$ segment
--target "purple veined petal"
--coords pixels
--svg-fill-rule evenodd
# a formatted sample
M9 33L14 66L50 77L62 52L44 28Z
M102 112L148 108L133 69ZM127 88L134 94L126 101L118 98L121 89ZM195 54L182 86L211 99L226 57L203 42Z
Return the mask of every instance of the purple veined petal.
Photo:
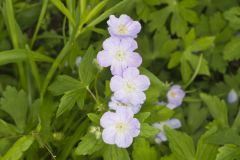
M129 101L127 97L129 95L126 95L126 93L123 89L119 89L121 90L116 90L118 91L114 92L114 96L117 100L122 102L123 103L130 103L127 101Z
M142 91L139 91L135 92L135 93L131 95L130 99L130 103L132 103L134 105L143 104L146 99L146 96L145 95Z
M131 38L123 38L125 39L121 39L121 48L125 50L132 51L133 51L138 48L137 42L133 39Z
M140 32L141 28L141 24L137 21L134 21L128 26L129 30L129 34L132 35L135 39L136 37L136 35Z
M121 121L128 122L128 120L132 119L134 115L131 109L129 108L118 108L116 111L117 115L118 114Z
M159 132L161 133L157 134L157 137L160 139L162 139L160 140L164 142L167 141L167 138L165 134L163 133L165 132Z
M127 62L129 67L139 67L140 66L142 62L142 58L138 53L134 52L130 53L132 54L128 54L128 57Z
M178 107L178 106L174 104L169 103L165 106L172 110Z
M119 21L123 24L127 24L133 20L128 16L129 15L123 14L119 17Z
M133 141L133 137L131 135L127 134L123 134L119 133L121 134L117 134L115 140L116 145L121 148L127 148L131 145Z
M178 119L174 118L172 119L171 119L165 123L170 127L173 128L180 128L181 127L181 123Z
M181 86L179 85L173 85L173 87L172 85L170 89L181 89Z
M112 51L110 50L115 50L117 46L118 47L120 45L121 41L121 39L117 37L109 37L111 38L107 38L103 43L103 49L105 50Z
M131 129L131 133L132 137L137 137L140 133L140 121L139 123L138 119L135 118L133 119L129 122L131 124L132 128Z
M132 110L134 114L138 113L140 111L141 107L140 103L139 105L133 105Z
M109 17L109 21L108 19L107 24L110 26L117 26L118 24L118 17L117 19L114 15L110 15Z
M121 77L117 75L116 75L112 77L110 81L110 89L114 92L119 90L123 87L124 83L122 77Z
M110 112L105 112L102 116L100 120L100 124L103 128L107 128L111 126L114 126L117 120L118 121L119 119L118 115L114 114L116 113Z
M107 128L103 130L102 135L103 141L108 144L115 144L116 132L114 128L112 127L108 128Z
M136 84L141 91L144 91L148 89L150 85L150 81L148 77L144 75L142 75L138 76L135 80Z
M124 65L113 62L113 64L110 69L112 74L115 75L123 76L122 75L123 71L126 67Z
M123 73L123 78L129 79L133 79L139 75L139 70L137 68L133 67L128 67L130 68L125 69Z
M105 67L107 67L111 65L112 59L111 61L112 57L111 58L110 54L103 50L104 51L100 51L97 56L97 60L100 66Z

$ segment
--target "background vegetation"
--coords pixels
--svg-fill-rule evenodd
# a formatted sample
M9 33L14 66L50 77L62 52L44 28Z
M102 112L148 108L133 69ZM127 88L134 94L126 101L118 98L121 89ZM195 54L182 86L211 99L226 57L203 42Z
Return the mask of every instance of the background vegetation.
M228 93L232 88L240 95L240 9L239 0L104 0L0 0L0 7L0 116L0 155L2 160L14 160L23 159L32 160L55 159L62 160L71 159L76 160L87 159L124 160L131 158L137 160L240 160L240 121L239 102L229 104L225 102ZM103 143L100 137L99 117L108 109L107 104L111 94L109 87L110 72L98 67L94 59L97 53L102 47L102 42L108 36L106 21L110 14L127 14L142 24L142 31L137 39L139 46L138 51L143 58L142 73L148 75L151 81L151 86L147 93L147 101L137 116L141 122L141 134L129 149L120 149ZM187 94L183 105L175 110L171 110L164 106L160 106L155 103L164 100L168 89L171 83L179 84L183 87ZM179 118L184 126L178 131L166 128L166 132L169 142L158 145L154 141L154 137L158 131L150 124L166 120L173 117ZM83 57L80 65L75 63L78 56Z

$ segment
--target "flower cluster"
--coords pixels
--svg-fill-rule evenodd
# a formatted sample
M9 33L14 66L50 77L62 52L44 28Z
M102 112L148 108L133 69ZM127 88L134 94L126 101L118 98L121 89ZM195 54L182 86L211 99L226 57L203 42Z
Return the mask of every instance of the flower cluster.
M175 129L175 128L179 128L181 127L181 123L178 119L172 118L174 119L170 119L170 120L158 123L154 123L153 126L156 128L160 129L160 132L156 135L155 140L155 142L159 144L159 143L167 141L167 138L164 132L164 125L165 125L169 127Z
M97 56L97 60L100 66L105 67L110 67L111 72L113 76L110 81L110 87L113 94L109 103L109 108L115 112L109 111L103 114L100 121L100 125L104 128L102 135L103 141L108 144L116 144L118 147L125 148L129 147L132 143L134 137L138 136L140 132L140 124L138 120L134 116L140 109L146 98L144 91L148 89L150 85L150 82L147 76L141 75L137 67L141 66L142 60L140 55L135 51L138 47L137 43L134 39L141 30L141 26L139 22L133 21L130 17L126 15L122 15L118 18L113 15L112 14L107 22L108 26L108 30L111 36L103 42L103 50L99 52Z
M158 104L165 105L170 109L172 109L172 110L181 105L184 97L185 97L185 93L181 88L181 86L177 85L172 85L167 93L167 95L168 103L162 102L161 102ZM164 130L163 126L166 125L171 128L180 128L181 126L181 122L177 119L174 118L167 121L156 123L153 124L153 126L161 130L160 131L157 135L156 134L155 141L156 143L160 143L168 140L164 132Z

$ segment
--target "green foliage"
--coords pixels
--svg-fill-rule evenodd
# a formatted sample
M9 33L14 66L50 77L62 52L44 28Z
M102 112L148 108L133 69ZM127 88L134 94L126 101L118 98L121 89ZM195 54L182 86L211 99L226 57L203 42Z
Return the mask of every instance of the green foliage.
M164 129L170 144L170 149L171 147L172 152L176 158L176 159L180 160L184 159L189 160L193 160L195 155L195 148L191 137L184 133L179 132L171 129L167 127L164 128L166 129Z
M228 127L228 113L226 104L222 99L221 101L218 97L214 96L211 96L204 94L199 95L201 96L201 97L205 104L206 103L208 107L210 112L220 127Z
M3 94L3 98L0 99L1 109L5 111L7 113L14 119L15 123L19 129L23 130L24 129L26 125L26 121L28 108L28 101L26 93L22 90L19 92L14 88L8 86Z
M132 154L133 160L147 160L145 159L157 160L157 151L153 148L155 147L150 147L150 145L148 141L147 141L143 138L139 138L137 139L136 139L133 145L133 152Z
M103 141L101 141L103 140L99 138L101 137L96 138L95 134L89 133L87 134L83 137L81 141L77 147L75 153L78 155L90 155L95 152L101 150L104 145Z
M20 138L16 141L16 142L11 148L1 159L4 160L16 160L21 159L22 156L25 151L31 146L34 141L34 138L31 136L24 136Z
M239 150L240 148L234 145L224 145L223 147L219 148L219 153L216 159L217 160L239 160L240 158L240 150Z
M33 0L29 1L19 0L0 0L0 7L0 151L0 159L6 160L13 159L39 160L52 159L64 160L68 159L75 160L95 159L114 160L125 160L129 159L138 160L144 159L159 160L238 160L240 156L240 139L239 135L240 119L239 99L232 104L227 101L228 94L231 89L235 89L238 99L240 94L240 41L239 37L240 21L240 4L238 0L106 0ZM140 73L149 77L151 84L149 89L145 91L146 99L139 113L133 116L141 122L141 131L139 136L134 138L132 145L128 149L119 148L115 145L105 144L101 136L102 129L100 125L101 116L109 109L108 104L112 94L109 84L112 76L109 71L98 66L96 59L97 54L102 48L103 41L109 36L106 23L110 14L118 16L124 13L141 23L142 28L136 40L138 44L137 52L143 57ZM172 84L180 84L186 93L182 105L174 109L169 109L166 104L158 102L168 102L166 94ZM152 126L153 123L165 121L175 117L181 121L182 127L177 131L165 126L164 132L169 142L155 143L155 137L160 131ZM75 62L78 56L82 58L80 64Z
M130 160L130 158L126 149L118 148L117 146L113 145L107 145L103 154L103 159L106 160Z

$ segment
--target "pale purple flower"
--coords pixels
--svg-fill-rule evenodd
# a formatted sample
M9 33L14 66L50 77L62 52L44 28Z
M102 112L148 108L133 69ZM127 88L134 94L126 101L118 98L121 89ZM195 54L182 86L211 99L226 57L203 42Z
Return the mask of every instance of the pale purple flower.
M133 118L134 114L133 113L130 109L126 109L120 108L114 112L108 112L104 113L100 120L101 125L104 129L102 133L102 137L104 142L108 144L115 144L119 147L121 148L125 148L129 147L132 143L133 142L133 138L138 136L140 132L140 125L139 121L135 118Z
M99 52L97 56L97 60L100 66L105 67L111 66L111 71L113 75L122 75L123 70L124 70L128 67L138 67L142 63L142 59L140 55L133 51L137 48L137 44L136 41L130 38L121 39L116 37L110 37L103 42L103 48L104 50Z
M138 33L139 33L141 29L141 25L138 21L134 21L128 16L124 14L117 18L113 15L110 16L108 22L107 20L108 27L109 25L108 30L111 36L117 36L123 38L127 37L136 38Z
M170 107L168 108L173 109L181 105L184 97L185 97L185 93L181 88L181 86L177 85L173 85L170 89L167 94L168 103L167 107Z
M141 107L141 106L140 104L136 105L135 105L128 103L123 103L119 101L113 96L112 96L111 100L108 105L109 105L109 108L113 110L116 110L120 108L127 108L131 109L134 114L138 113L140 111Z
M155 142L159 144L159 143L167 141L167 138L164 132L164 126L166 125L171 128L174 129L179 128L181 127L181 123L178 119L172 118L174 119L171 119L167 121L156 123L153 124L154 127L160 129L160 132L156 135L155 140Z
M233 89L231 89L228 94L227 100L229 101L227 102L231 104L234 103L238 100L238 96L235 90Z
M149 88L150 82L147 76L143 75L139 75L139 71L137 68L133 68L131 67L124 70L123 75L124 76L120 76L116 75L111 78L110 85L111 90L114 92L114 96L117 100L122 102L123 103L129 103L135 105L143 104L146 98L146 97L143 91L147 90Z

